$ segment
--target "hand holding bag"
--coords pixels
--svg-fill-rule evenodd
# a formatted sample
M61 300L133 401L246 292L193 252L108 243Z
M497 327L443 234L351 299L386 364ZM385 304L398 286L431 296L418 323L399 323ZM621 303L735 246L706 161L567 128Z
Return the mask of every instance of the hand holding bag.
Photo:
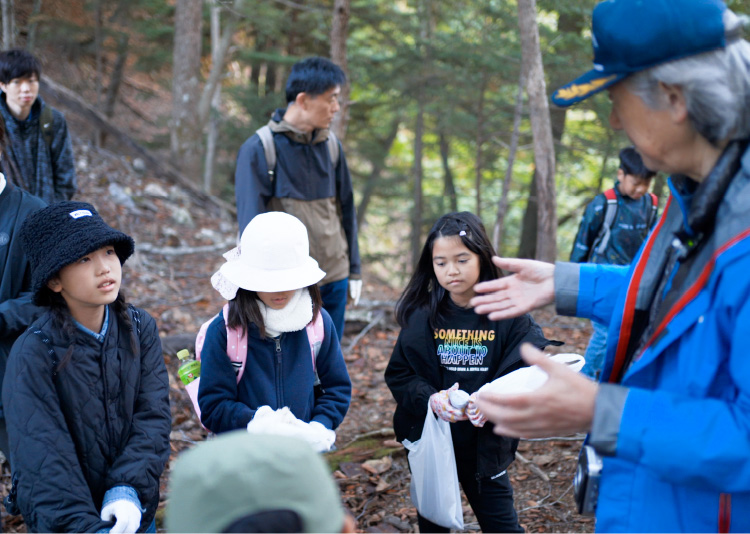
M404 439L403 444L408 451L408 460L411 472L411 496L417 510L421 516L438 525L457 530L462 530L464 526L462 505L450 427L450 423L436 417L428 405L426 418L421 438L414 443Z

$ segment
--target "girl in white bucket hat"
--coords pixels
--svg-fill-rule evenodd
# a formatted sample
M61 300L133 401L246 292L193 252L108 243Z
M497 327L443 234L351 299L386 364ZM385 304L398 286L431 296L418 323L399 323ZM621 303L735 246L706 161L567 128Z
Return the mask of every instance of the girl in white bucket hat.
M206 329L201 352L201 374L198 395L201 422L210 431L219 433L247 427L257 414L263 417L287 407L284 413L288 420L290 411L298 421L306 424L332 445L336 429L347 412L351 397L351 384L334 326L329 315L322 307L318 282L326 275L310 255L307 231L303 223L293 216L282 212L270 212L254 217L242 233L239 247L223 255L228 261L211 277L212 284L228 302ZM247 354L244 364L237 361L238 352Z

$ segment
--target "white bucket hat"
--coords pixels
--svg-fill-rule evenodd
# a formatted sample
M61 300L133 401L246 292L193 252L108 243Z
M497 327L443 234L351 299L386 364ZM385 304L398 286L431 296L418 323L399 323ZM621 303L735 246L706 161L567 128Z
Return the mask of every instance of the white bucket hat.
M242 233L239 246L223 255L228 260L211 279L212 285L226 300L235 298L238 288L253 291L270 292L289 291L307 287L321 281L325 275L313 258L309 256L309 243L307 231L303 223L294 216L281 212L262 213L253 218Z

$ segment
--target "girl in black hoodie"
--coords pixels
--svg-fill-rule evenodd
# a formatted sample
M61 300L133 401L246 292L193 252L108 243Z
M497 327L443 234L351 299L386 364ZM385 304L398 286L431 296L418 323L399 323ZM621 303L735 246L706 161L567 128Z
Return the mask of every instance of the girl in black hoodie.
M503 321L491 321L485 316L476 315L469 305L475 283L499 277L500 273L491 261L494 251L480 219L470 212L443 215L431 229L414 273L396 307L397 318L402 329L385 373L385 380L397 403L394 419L394 428L398 441L420 439L427 405L439 417L452 423L451 427L458 478L483 532L522 532L513 504L513 493L506 470L513 458L519 440L496 435L476 405L476 392L482 385L525 365L518 351L522 343L529 342L542 349L551 343L529 315ZM449 393L459 388L472 395L465 409L454 409L449 400ZM418 514L419 532L448 532L448 528L440 527Z

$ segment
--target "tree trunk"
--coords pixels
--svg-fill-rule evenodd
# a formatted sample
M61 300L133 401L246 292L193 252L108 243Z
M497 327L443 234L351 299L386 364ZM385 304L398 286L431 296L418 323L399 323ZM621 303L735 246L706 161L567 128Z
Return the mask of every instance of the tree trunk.
M373 194L376 188L379 184L381 174L385 166L387 157L396 138L401 123L398 117L391 122L389 133L387 137L383 142L379 144L380 148L379 152L375 160L371 161L372 167L372 171L364 187L361 200L356 210L357 216L357 225L360 229L364 224L366 212Z
M26 47L28 51L33 52L36 45L36 40L38 24L37 17L41 14L42 4L42 0L34 0L34 1L28 24Z
M519 26L521 37L522 61L526 65L525 70L528 74L527 91L529 97L530 117L535 157L535 170L537 178L537 192L538 218L536 259L550 262L555 260L557 255L556 239L555 170L555 157L547 95L539 41L538 27L536 23L536 0L518 0Z
M238 18L234 13L239 13L245 0L234 0L232 8L232 14L226 22L219 41L216 50L212 50L212 66L200 97L197 113L198 117L198 126L201 132L207 123L209 116L216 89L220 83L224 70L225 62L231 41L236 29Z
M117 41L117 53L118 53L108 86L103 107L105 115L110 118L113 117L119 92L124 76L124 72L129 52L129 36L125 33L121 33ZM101 146L105 145L107 136L106 132L100 130L99 135Z
M517 258L533 259L537 257L538 214L537 183L537 172L535 171L531 181L527 205L522 222L522 228L519 246L517 254Z
M411 245L412 269L416 268L421 251L422 244L421 237L421 232L423 213L423 195L422 191L423 169L422 165L423 149L424 121L424 102L420 91L417 96L418 100L417 103L418 107L414 135L414 202L412 218L412 241Z
M486 70L482 70L479 91L479 98L477 106L477 125L475 137L476 148L475 161L475 182L476 210L475 214L481 219L481 210L482 206L481 197L481 182L483 161L482 160L482 149L484 141L484 115L485 93L488 78Z
M525 81L525 74L522 69L519 79L518 89L514 112L513 128L509 150L506 172L504 178L502 188L501 197L498 202L498 206L495 224L493 230L493 245L498 254L502 255L502 251L504 243L505 224L504 224L508 209L508 197L512 180L512 174L520 133L520 126L523 108L523 96Z
M218 134L218 128L219 110L221 102L221 85L217 84L213 94L211 105L211 112L208 121L208 130L206 140L206 151L203 181L203 190L209 194L211 191L212 179L214 170L215 158ZM220 18L221 8L217 0L212 0L210 26L211 35L212 63L217 63L221 58L218 57L220 45L221 31L221 22Z
M0 0L2 15L2 29L3 33L2 40L3 49L7 50L14 47L15 43L14 34L14 4L13 0Z
M344 72L349 79L347 56L347 48L348 26L350 15L350 0L334 0L334 4L332 26L330 38L331 42L330 49L331 60L338 65ZM343 141L346 135L349 118L350 94L350 88L351 84L347 83L344 87L341 87L340 102L341 109L334 118L331 127L336 135Z
M172 160L187 176L196 182L200 171L200 161L202 130L199 125L197 109L200 95L199 85L202 36L202 0L178 0L175 6L175 29L173 58L172 121L170 132L170 144Z
M444 197L448 198L450 203L450 210L454 212L458 211L457 198L453 175L450 167L449 160L450 145L447 134L445 132L442 126L439 135L439 145L444 177Z

